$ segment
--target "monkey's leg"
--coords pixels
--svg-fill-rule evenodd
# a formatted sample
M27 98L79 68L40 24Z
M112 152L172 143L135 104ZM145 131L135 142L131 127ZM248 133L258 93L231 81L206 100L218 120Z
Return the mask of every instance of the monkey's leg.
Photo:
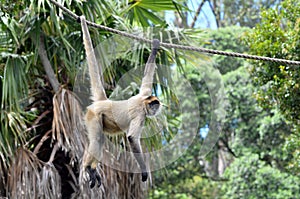
M97 163L101 160L102 156L102 150L105 140L105 135L103 134L102 117L101 115L97 116L93 111L89 110L88 111L86 115L86 125L88 133L89 145L83 164L83 168L88 172L90 179L90 186L92 189L95 185L97 180L98 184L98 188L101 184L101 180L100 175L96 172Z
M128 140L130 144L130 146L139 165L141 169L142 173L142 181L145 182L147 180L148 176L146 166L144 162L144 160L142 156L141 150L140 139L136 138L132 136L128 136Z

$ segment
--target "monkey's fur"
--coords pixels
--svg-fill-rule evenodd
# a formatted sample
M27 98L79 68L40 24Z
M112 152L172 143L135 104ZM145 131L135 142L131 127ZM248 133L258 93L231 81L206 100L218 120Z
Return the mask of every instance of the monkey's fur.
M88 134L89 145L83 160L83 169L88 172L90 179L90 187L93 188L97 180L99 187L101 184L101 180L99 175L96 170L97 163L102 159L102 149L105 139L104 134L114 135L121 132L125 132L132 150L139 165L142 173L142 181L146 181L148 176L146 166L141 155L140 135L145 121L145 117L155 116L160 110L161 104L158 98L152 95L152 90L153 78L156 66L155 63L155 59L159 45L159 40L154 40L152 44L152 50L147 62L146 65L139 94L128 99L129 100L116 101L112 101L107 98L103 85L102 68L98 67L92 44L86 23L85 16L80 17L83 35L83 39L87 58L91 83L91 90L93 103L87 107L87 112L85 116L85 123Z

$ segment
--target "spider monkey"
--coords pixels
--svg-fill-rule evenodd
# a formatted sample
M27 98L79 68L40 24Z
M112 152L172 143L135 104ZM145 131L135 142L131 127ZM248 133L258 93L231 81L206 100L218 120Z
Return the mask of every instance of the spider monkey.
M141 150L140 137L145 118L157 115L160 111L161 107L161 103L157 97L151 95L152 91L153 78L156 66L155 63L155 58L160 44L159 40L154 39L152 45L152 50L145 67L142 83L139 93L127 100L115 101L109 100L106 95L103 85L102 68L98 67L91 40L86 23L85 16L80 17L83 35L83 41L86 53L89 70L89 74L91 82L91 91L93 103L87 107L87 111L85 117L85 123L88 134L89 145L83 159L83 169L89 174L90 180L90 187L93 188L97 180L98 184L98 188L101 184L101 179L96 170L97 163L101 160L102 154L102 149L105 138L105 134L114 135L125 132L133 153L141 170L142 182L147 181L148 175Z

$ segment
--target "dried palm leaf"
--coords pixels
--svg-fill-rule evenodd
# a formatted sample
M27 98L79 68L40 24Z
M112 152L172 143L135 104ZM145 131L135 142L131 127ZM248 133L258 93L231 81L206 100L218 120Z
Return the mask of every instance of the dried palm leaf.
M1 160L0 163L0 197L5 195L5 181L7 173L6 174L7 168L5 168L5 166Z
M7 187L8 193L8 197L17 199L18 198L61 198L61 192L60 177L58 172L55 168L52 163L43 163L37 158L35 154L25 148L20 147L17 151L15 156L11 164L8 175L8 182Z
M52 136L54 140L56 140L61 148L66 151L71 151L74 158L78 160L83 156L84 147L84 143L86 143L86 137L84 133L85 132L83 123L82 110L79 102L74 93L70 91L65 89L61 89L60 91L56 93L53 99L53 120L52 127L53 131Z
M49 162L45 164L44 165L41 171L41 180L39 188L39 198L47 198L51 199L56 198L60 198L62 197L61 190L61 181L60 176L58 172L52 163Z

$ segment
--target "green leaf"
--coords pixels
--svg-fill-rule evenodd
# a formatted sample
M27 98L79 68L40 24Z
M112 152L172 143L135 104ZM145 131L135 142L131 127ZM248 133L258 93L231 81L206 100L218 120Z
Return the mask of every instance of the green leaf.
M170 0L140 0L142 1L138 1L138 4L137 2L136 6L141 7L145 9L149 9L155 11L160 11L173 10L177 10L176 5L175 7L176 3L174 1Z

